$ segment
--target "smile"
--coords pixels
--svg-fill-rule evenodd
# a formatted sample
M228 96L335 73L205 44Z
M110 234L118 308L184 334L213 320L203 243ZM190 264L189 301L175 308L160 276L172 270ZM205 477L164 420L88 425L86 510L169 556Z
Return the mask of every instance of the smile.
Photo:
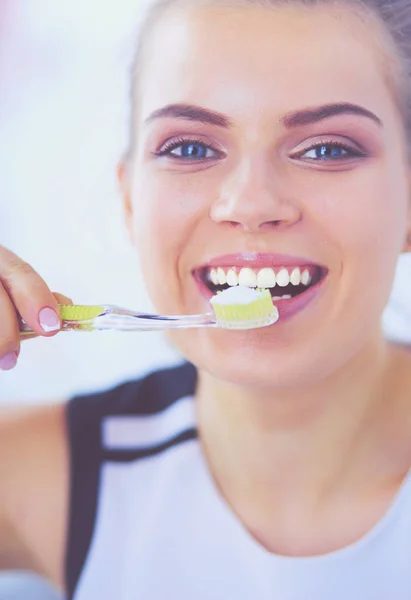
M217 293L239 285L251 288L266 289L270 291L272 298L278 308L282 320L290 318L306 308L318 295L329 273L328 268L323 265L317 264L307 259L277 254L238 254L217 257L207 264L194 269L193 274L202 295L209 300Z
M314 265L308 265L306 266L280 267L276 268L272 267L266 267L259 269L255 269L248 267L239 268L237 267L207 267L203 269L202 276L203 282L213 294L226 289L240 285L252 288L267 289L270 291L272 297L274 301L284 300L288 300L307 291L307 289L315 285L325 276L325 272L321 267Z

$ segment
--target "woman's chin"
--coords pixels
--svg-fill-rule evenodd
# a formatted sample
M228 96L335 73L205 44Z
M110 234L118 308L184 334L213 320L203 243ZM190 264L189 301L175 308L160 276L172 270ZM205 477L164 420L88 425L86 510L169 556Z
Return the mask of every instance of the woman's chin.
M174 331L169 333L170 339L188 361L217 379L244 387L277 390L299 386L313 377L317 378L320 373L313 371L313 362L301 346L298 352L284 342L274 341L271 328L249 331L196 330L195 334L191 331Z

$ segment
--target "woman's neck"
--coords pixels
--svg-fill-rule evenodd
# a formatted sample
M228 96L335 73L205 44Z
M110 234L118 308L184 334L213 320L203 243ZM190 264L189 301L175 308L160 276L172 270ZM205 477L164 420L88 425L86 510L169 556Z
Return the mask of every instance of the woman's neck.
M200 434L211 469L219 487L230 502L240 499L242 503L272 507L274 503L288 503L292 499L313 507L323 505L329 497L368 481L367 473L383 478L392 467L384 443L385 436L392 432L392 416L396 414L393 395L391 407L387 410L388 393L395 378L392 355L387 343L381 340L368 345L358 356L327 380L292 390L257 390L243 389L237 385L216 380L208 374L200 372L197 393Z

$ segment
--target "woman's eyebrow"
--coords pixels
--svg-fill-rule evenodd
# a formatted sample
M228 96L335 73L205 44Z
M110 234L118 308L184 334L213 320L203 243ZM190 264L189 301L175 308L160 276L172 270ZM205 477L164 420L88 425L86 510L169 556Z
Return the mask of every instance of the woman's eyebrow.
M334 103L288 113L281 120L281 122L285 127L290 128L312 124L327 118L344 114L356 114L371 119L381 127L383 126L381 119L371 111L355 104L349 103Z
M355 114L368 118L372 120L382 127L383 123L373 112L358 105L350 103L334 103L311 108L290 112L280 119L281 124L290 129L296 127L312 124L331 117L343 114ZM209 110L195 105L180 103L170 104L156 110L146 119L145 124L161 118L174 118L199 122L225 128L230 128L233 124L229 118L221 113Z
M198 106L187 104L170 104L156 110L147 118L145 122L148 123L160 118L175 118L204 123L220 127L227 128L232 127L232 122L227 117L220 113L209 110Z

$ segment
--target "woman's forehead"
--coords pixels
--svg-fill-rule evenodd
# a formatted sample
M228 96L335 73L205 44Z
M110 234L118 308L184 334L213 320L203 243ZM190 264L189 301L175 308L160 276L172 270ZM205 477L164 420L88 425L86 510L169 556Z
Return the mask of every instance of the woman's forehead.
M347 8L332 9L328 6L304 7L298 4L276 9L233 7L202 8L173 11L163 16L148 37L144 52L139 91L140 116L144 119L153 111L164 105L185 102L207 106L235 116L257 109L261 114L283 109L290 110L301 106L340 101L362 103L378 114L387 102L392 103L382 68L381 53L376 46L376 32L369 32L365 23Z

